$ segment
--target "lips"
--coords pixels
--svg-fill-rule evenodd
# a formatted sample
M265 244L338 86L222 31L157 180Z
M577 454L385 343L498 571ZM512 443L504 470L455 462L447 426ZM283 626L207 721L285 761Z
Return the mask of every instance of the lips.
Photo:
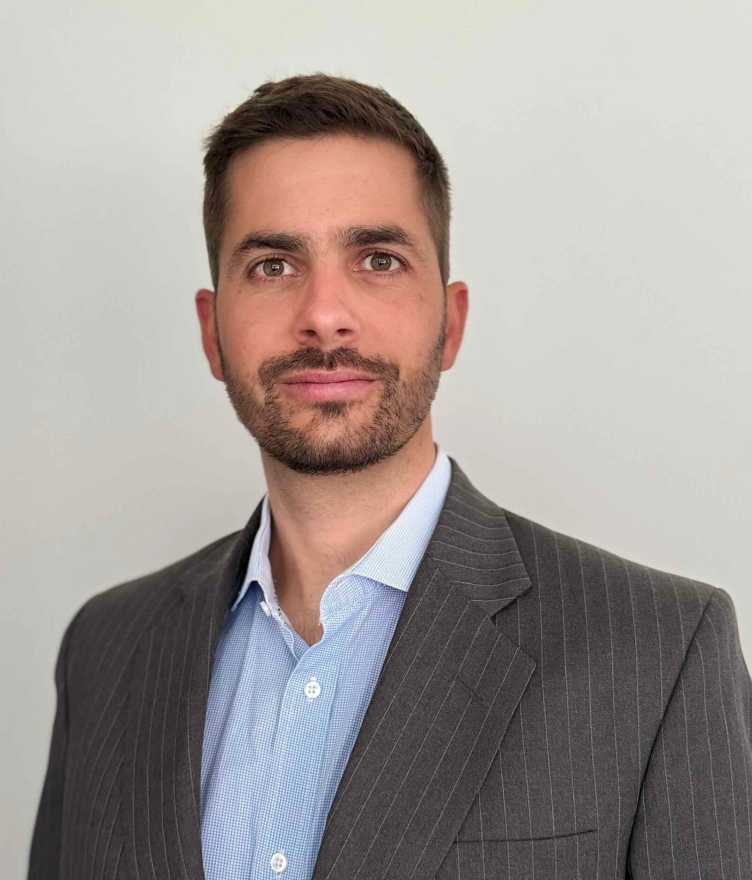
M367 396L377 381L375 377L353 370L337 370L333 371L307 371L296 374L284 380L282 384L287 393L298 399L310 402L323 401L353 401Z
M283 384L336 384L346 382L368 382L375 381L375 377L353 370L336 370L334 371L308 371L297 374L285 380Z

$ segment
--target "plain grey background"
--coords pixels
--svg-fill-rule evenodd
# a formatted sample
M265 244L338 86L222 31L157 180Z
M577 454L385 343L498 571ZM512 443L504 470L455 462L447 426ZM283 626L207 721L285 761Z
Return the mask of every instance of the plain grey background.
M54 705L53 665L63 628L80 604L93 593L166 564L243 525L264 489L257 451L204 362L193 305L194 291L210 284L201 223L201 138L262 81L321 70L384 86L421 120L448 162L453 188L452 277L470 284L470 323L457 366L443 377L434 413L437 439L487 495L513 511L637 561L724 587L735 599L746 656L752 659L752 602L749 591L752 418L750 411L752 169L749 85L752 80L752 8L747 2L523 2L429 3L277 2L39 2L0 13L2 164L3 541L2 662L4 672L2 876L22 876L44 769Z

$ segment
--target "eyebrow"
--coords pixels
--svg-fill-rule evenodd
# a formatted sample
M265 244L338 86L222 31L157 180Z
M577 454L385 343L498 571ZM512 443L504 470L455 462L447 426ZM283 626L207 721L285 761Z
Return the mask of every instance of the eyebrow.
M228 271L231 275L247 255L255 250L267 249L287 252L293 254L301 254L313 252L312 239L308 236L290 232L263 230L256 230L245 235L233 249L228 265ZM388 224L384 225L367 226L361 225L348 227L338 230L335 239L340 246L347 248L353 248L384 244L396 244L410 249L419 259L423 259L422 251L409 233L399 225Z

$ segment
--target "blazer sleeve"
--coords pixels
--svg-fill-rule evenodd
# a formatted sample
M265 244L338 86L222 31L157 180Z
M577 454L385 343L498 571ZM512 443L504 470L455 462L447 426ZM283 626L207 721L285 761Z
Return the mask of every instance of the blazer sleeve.
M736 615L732 598L722 589L714 587L688 648L652 748L643 779L627 856L628 876L634 880L660 877L689 878L723 877L727 880L741 880L752 877L752 721L750 715L752 683L741 649Z
M33 832L29 857L28 880L56 880L62 875L60 866L64 786L68 733L68 706L67 671L69 648L74 627L81 613L83 607L68 625L63 636L55 664L56 709L53 724L47 767Z

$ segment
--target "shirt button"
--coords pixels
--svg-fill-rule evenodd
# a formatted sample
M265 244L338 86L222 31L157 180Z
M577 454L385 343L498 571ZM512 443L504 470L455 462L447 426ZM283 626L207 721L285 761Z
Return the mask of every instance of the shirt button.
M305 685L304 690L305 694L309 701L316 699L321 694L321 688L314 675L309 680Z
M287 868L287 859L283 852L279 851L273 854L270 861L271 868L276 873L281 873Z

